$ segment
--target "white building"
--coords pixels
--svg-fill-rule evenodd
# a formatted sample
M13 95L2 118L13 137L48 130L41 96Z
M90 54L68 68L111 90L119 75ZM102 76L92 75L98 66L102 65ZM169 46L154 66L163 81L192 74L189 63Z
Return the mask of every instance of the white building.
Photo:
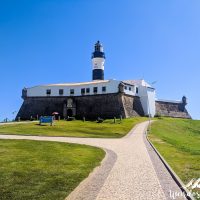
M28 97L64 97L83 96L88 95L86 96L94 95L109 94L118 93L119 91L119 85L123 83L124 89L124 94L132 96L136 96L140 97L143 109L145 115L149 115L154 116L155 114L155 89L153 88L147 83L143 80L132 80L122 81L114 80L110 79L112 80L95 80L90 82L74 83L49 84L36 86L34 87L26 88L26 92L25 96Z

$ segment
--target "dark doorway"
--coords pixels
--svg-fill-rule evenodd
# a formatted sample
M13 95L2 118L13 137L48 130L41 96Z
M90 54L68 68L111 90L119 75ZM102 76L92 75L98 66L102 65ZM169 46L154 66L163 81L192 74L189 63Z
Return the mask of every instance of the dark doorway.
M72 109L68 109L67 111L67 115L68 117L72 117L73 116L73 112Z

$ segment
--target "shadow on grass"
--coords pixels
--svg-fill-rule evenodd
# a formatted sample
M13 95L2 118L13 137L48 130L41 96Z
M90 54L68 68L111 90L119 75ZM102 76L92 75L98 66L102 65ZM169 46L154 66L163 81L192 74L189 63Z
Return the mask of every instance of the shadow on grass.
M34 124L37 126L50 126L52 125L46 124Z

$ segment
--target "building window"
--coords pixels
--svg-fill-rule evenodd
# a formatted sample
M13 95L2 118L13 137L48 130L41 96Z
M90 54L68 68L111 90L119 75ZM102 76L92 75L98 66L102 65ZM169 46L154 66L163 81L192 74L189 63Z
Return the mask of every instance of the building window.
M131 87L129 87L129 91L131 91Z
M70 95L74 95L74 89L70 89Z
M51 94L51 89L47 89L46 92L47 96L50 96Z
M98 92L98 88L97 87L93 87L93 93L97 93Z
M63 95L64 94L64 90L63 89L59 89L59 95Z
M82 88L81 90L81 94L84 95L85 93L85 88Z
M136 87L136 94L138 94L138 87Z
M125 90L127 90L127 86L125 86Z
M90 88L86 88L86 92L87 94L90 93Z
M106 87L104 85L102 88L102 92L106 92Z

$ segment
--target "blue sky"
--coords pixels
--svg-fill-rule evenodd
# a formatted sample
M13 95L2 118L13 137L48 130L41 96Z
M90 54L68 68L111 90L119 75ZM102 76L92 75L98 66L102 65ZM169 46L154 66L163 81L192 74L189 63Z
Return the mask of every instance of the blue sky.
M91 55L94 43L98 40L102 42L106 54L105 73L105 79L113 78L121 80L130 79L139 79L143 78L149 82L158 81L155 85L158 98L178 100L185 94L188 99L188 104L187 108L193 118L200 119L200 94L199 90L200 82L200 0L165 0L161 1L157 0L142 0L138 1L128 0L121 0L117 1L111 0L47 0L9 0L0 2L0 89L1 93L0 108L0 121L7 117L11 120L14 116L13 111L18 111L22 103L21 94L21 88L48 83L74 82L91 80Z

